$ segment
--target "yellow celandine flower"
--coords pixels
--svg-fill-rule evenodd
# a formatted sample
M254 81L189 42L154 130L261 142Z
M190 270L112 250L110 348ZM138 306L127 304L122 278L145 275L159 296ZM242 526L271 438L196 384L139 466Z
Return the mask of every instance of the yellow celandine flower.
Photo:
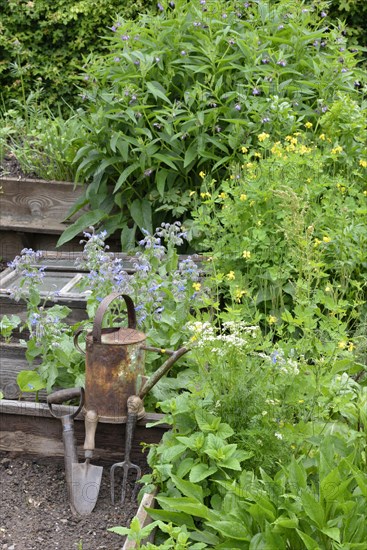
M322 241L317 238L315 238L314 245L315 247L318 246L321 242Z
M343 152L343 148L341 146L337 146L331 150L331 154L335 155L340 153Z
M294 144L290 144L286 146L286 151L289 152L293 152L297 149L296 148Z
M321 135L320 133L319 139L323 141L325 141L326 137L324 133L322 133Z
M250 162L246 164L245 167L249 169L251 169L254 165L254 164Z
M262 142L269 138L271 136L268 133L264 132L258 135L258 139L261 143Z
M331 241L330 237L326 236L323 237L323 242L327 243Z
M325 292L331 292L332 289L331 286L327 285L325 288Z
M219 195L220 198L225 199L226 199L228 195L224 192L221 192Z
M245 194L241 194L239 198L240 201L246 201L247 199L247 195Z
M366 197L367 195L367 190L364 190L363 193Z
M242 254L242 257L245 259L249 259L251 256L251 252L247 250L244 250Z
M290 142L292 140L292 136L291 135L287 135L285 138L285 142L286 141Z
M297 400L299 401L297 402L301 404L305 402L304 401L303 399L299 399L301 400Z
M304 126L309 129L313 127L313 124L310 122L306 122Z
M348 348L348 351L352 352L353 351L355 347L353 343L351 342L349 342L348 346L347 350Z
M230 271L226 276L227 279L229 280L233 280L235 279L235 275L234 271Z
M212 195L208 192L203 192L201 193L200 194L201 198L205 199L206 198L210 198L211 196Z
M249 151L248 150L245 146L242 146L241 149L242 153L245 154Z
M190 191L189 195L190 197L196 194L196 191Z
M344 341L340 341L338 344L338 348L341 349L345 349L347 345L348 344Z
M362 159L359 161L359 165L364 168L367 168L367 160Z
M261 158L261 154L259 152L255 152L254 155L256 158Z
M203 180L205 178L206 174L204 171L201 171L199 174L199 175Z
M234 296L237 303L241 303L240 302L243 296L247 294L247 292L246 290L242 290L238 288L235 291Z
M311 183L312 179L311 181L311 178L307 178L306 182L309 183Z
M271 326L271 324L275 324L277 321L277 317L273 316L274 315L269 315L268 320L268 322Z
M199 291L201 288L201 284L197 282L192 284L192 288L196 291Z
M298 153L301 155L303 155L311 152L312 150L311 148L304 145L301 145L298 150Z
M272 154L273 154L279 157L282 157L283 153L282 148L282 143L281 145L280 141L277 141L272 147L270 150Z

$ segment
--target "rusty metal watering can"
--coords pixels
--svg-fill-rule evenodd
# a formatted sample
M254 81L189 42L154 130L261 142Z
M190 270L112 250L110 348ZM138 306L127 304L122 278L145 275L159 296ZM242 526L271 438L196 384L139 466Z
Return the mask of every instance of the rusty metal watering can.
M127 294L113 293L104 298L97 309L92 331L86 334L86 352L79 347L78 340L81 331L77 332L74 339L75 345L81 352L86 354L86 374L84 411L86 420L86 434L84 446L86 461L73 469L74 474L73 487L80 487L80 498L74 494L74 507L81 513L89 513L91 506L86 509L83 503L85 488L83 480L92 478L88 473L88 468L96 468L89 464L95 446L94 437L98 422L126 423L125 460L112 466L111 471L111 498L114 503L114 474L116 467L121 466L124 470L122 494L122 503L125 497L128 469L137 470L137 480L140 476L140 469L129 461L135 423L146 415L142 401L146 395L159 380L188 349L183 347L175 351L146 346L146 335L136 329L136 319L134 303ZM102 328L103 319L108 307L116 298L123 298L127 306L128 328ZM148 380L144 375L145 351L165 352L170 356Z

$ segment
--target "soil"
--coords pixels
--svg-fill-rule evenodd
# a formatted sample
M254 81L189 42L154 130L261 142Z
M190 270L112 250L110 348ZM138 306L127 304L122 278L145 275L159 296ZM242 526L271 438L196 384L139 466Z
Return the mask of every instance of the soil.
M25 178L30 178L37 179L36 175L31 173L25 174L22 169L18 161L15 156L11 153L7 153L2 160L0 158L0 177L4 176L8 176L14 178L20 179Z
M68 501L63 460L61 459L23 457L16 453L0 452L0 550L120 550L124 543L125 537L106 531L109 527L129 525L137 510L137 501L131 502L134 480L129 480L125 504L112 505L110 498L109 465L104 465L101 487L96 506L89 516L76 516L71 512ZM116 494L120 495L121 483L120 477L116 482ZM144 474L147 470L147 464L140 464ZM117 468L116 473L120 473L121 468Z

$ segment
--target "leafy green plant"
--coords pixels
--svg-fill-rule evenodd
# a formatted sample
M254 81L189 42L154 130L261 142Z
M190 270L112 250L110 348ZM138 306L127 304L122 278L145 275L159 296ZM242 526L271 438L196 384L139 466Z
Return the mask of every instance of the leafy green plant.
M230 315L237 315L248 323L259 323L263 330L268 331L280 338L304 339L309 345L308 358L314 354L316 342L333 342L334 347L343 341L348 345L359 326L365 324L364 278L365 264L363 252L366 246L367 233L361 219L365 212L365 186L364 181L367 164L365 148L357 155L346 155L336 136L334 142L328 134L312 135L312 123L307 123L311 137L297 132L274 142L269 134L259 134L257 148L245 150L241 165L232 165L230 178L216 188L208 177L204 181L200 193L195 195L194 215L196 228L203 236L201 247L209 253L216 271L215 277L226 297ZM331 111L330 117L324 120L326 125L335 120Z
M239 464L245 459L247 466L250 456L238 452L235 445L227 443L234 431L217 416L206 411L209 402L195 394L184 394L162 404L168 422L172 425L172 431L165 434L160 444L151 449L148 460L154 472L142 478L146 485L145 490L150 490L152 482L160 489L157 498L160 508L147 510L152 518L187 530L190 540L203 543L211 548L247 548L264 547L297 550L323 548L339 550L343 548L363 548L366 535L366 526L363 519L367 498L366 485L365 424L348 431L350 439L346 438L343 429L331 423L317 434L311 431L303 436L303 446L298 458L294 457L270 477L263 469L257 474ZM363 412L365 400L359 406Z
M89 133L75 158L78 181L88 182L86 196L93 210L99 208L99 221L111 232L125 228L122 238L123 248L128 245L126 223L130 226L130 243L137 228L150 230L164 219L189 218L189 193L199 189L205 173L218 183L229 175L228 165L242 160L241 148L257 144L257 135L270 132L275 139L296 131L305 120L315 124L323 113L329 109L337 93L345 93L360 103L362 93L353 86L358 74L355 56L345 47L341 64L339 48L345 41L338 28L326 23L315 8L302 9L302 5L291 2L257 2L240 8L232 2L211 1L204 3L179 1L173 4L163 2L159 15L142 16L137 23L120 18L113 26L106 55L90 59L86 67L88 82L85 105L81 119ZM81 227L74 225L74 234Z
M16 329L21 323L21 319L17 316L12 314L9 318L6 314L0 320L0 334L1 336L7 343L11 341L12 334L15 328Z
M52 3L42 0L35 2L2 2L2 16L0 24L0 49L2 61L0 65L0 83L2 99L9 109L11 100L16 99L23 101L31 92L41 91L42 104L53 107L65 107L66 103L76 105L79 99L77 85L84 56L93 51L102 53L104 45L99 38L111 24L115 14L122 11L125 17L132 18L149 9L152 5L150 0L139 0L132 2L124 2L123 6L116 0L80 0L66 9L63 0L57 0Z
M176 349L187 339L183 328L194 312L208 302L206 284L199 281L201 274L199 266L189 257L180 260L177 250L186 237L179 222L171 225L165 224L152 235L146 233L135 256L131 256L131 268L127 272L122 259L108 253L104 241L107 232L95 233L92 227L90 233L85 233L85 244L80 266L86 274L79 283L80 292L85 292L88 317L86 321L71 326L66 322L70 311L68 307L57 304L47 308L47 301L51 296L45 296L41 289L45 268L42 264L42 254L27 248L9 264L20 275L19 286L12 292L15 300L24 299L27 305L27 319L25 325L29 331L26 356L30 362L40 359L35 371L23 371L19 378L19 383L23 391L34 391L46 386L48 391L56 385L63 387L84 386L84 357L75 349L73 339L75 332L82 328L89 330L94 319L96 311L102 299L113 291L128 294L134 299L139 327L146 333L148 345L162 351L147 353L147 370L151 372L162 363L161 354L166 349ZM105 316L106 325L111 326L118 320L121 324L121 315L125 305L122 299L116 302L118 307ZM163 382L161 388L157 387L154 391L162 393L171 389L169 383ZM172 387L179 387L186 379L183 373L180 379L173 383Z

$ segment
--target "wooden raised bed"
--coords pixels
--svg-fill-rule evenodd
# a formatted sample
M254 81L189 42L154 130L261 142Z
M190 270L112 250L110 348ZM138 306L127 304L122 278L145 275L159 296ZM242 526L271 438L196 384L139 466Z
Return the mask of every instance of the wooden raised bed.
M60 235L69 226L64 221L69 211L83 192L83 187L69 182L48 181L35 179L20 179L4 176L0 178L1 196L0 223L0 238L1 242L0 255L6 261L11 260L25 247L36 249L54 249ZM82 250L78 238L72 240L62 248L66 251ZM70 218L69 225L77 218L79 214Z
M50 412L47 404L3 399L0 403L0 451L4 451L38 457L64 457L64 451L62 436L61 421L53 417ZM96 447L93 460L98 461L114 462L121 461L124 455L125 433L125 423L98 422L96 434ZM164 424L147 429L146 424L162 419L163 415L155 413L147 413L146 417L138 422L135 431L132 452L132 460L142 455L142 442L147 444L158 443L169 426ZM74 421L75 434L81 461L83 458L83 446L85 434L83 414L81 412ZM52 407L56 414L70 414L76 407L61 405Z

